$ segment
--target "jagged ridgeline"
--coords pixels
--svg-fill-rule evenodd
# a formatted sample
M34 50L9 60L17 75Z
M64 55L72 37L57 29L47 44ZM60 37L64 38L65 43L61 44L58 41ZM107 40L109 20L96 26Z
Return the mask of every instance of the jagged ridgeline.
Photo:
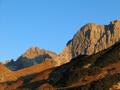
M38 48L39 47L32 47L30 48L22 55L15 61L13 61L13 60L7 63L6 62L6 67L7 67L12 70L14 71L19 70L23 68L30 67L30 66L45 62L45 60L49 60L53 61L54 65L56 63L55 58L57 55L58 54L56 54L51 51L46 50Z
M120 40L120 21L118 20L113 20L115 21L111 21L110 24L106 25L100 25L93 23L89 23L83 26L74 36L67 44L67 45L63 51L62 51L60 55L62 56L60 57L64 57L65 61L68 61L69 63L69 60L79 55L91 55L108 48L114 44L118 41Z
M17 70L34 65L42 62L47 59L51 59L52 61L56 63L56 66L59 66L65 63L70 62L71 59L78 56L79 55L91 55L101 51L110 47L114 44L120 40L120 21L118 20L113 20L115 21L111 21L110 24L106 25L100 25L92 23L89 23L83 26L74 36L66 45L66 46L58 55L50 51L42 49L35 47L29 49L14 62L13 61L6 64L6 66L12 70Z
M100 25L93 23L89 23L80 28L80 29L66 45L66 47L58 54L54 54L56 53L47 50L36 48L38 47L33 47L29 49L15 61L7 62L5 65L1 64L0 67L1 68L0 75L0 88L7 89L18 89L22 90L23 89L38 90L42 90L46 88L48 88L51 90L82 90L116 90L116 88L119 88L118 90L120 90L119 83L120 79L120 21L118 20L113 20L115 21L111 21L108 25Z

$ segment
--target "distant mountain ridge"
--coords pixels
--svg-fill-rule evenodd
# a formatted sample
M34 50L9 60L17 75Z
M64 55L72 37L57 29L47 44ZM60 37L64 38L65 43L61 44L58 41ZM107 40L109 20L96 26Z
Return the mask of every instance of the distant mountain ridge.
M39 47L34 47L30 48L24 53L15 61L11 60L12 61L4 65L0 63L0 90L1 88L20 89L40 90L46 88L50 89L51 90L115 90L118 86L120 89L119 85L120 79L120 29L120 20L115 20L110 22L110 24L106 25L98 25L93 23L89 23L83 26L74 36L67 44L63 51L62 50L60 54L56 54L50 51L38 48Z
M42 56L44 59L44 57L47 58L52 58L57 55L51 51L46 50L38 48L39 47L32 47L28 49L21 57L25 57L31 59L33 59L39 56ZM45 56L43 56L43 55L44 55Z
M46 59L50 59L54 61L55 61L57 67L65 63L70 62L71 59L80 55L91 55L101 51L110 47L116 43L116 42L120 40L120 20L113 20L115 21L111 21L110 24L106 25L100 25L93 23L89 23L85 25L81 28L80 29L74 36L66 45L66 46L58 55L50 51L42 49L40 49L37 47L32 47L30 48L14 62L12 61L6 64L6 66L12 70L17 70L37 64L42 62Z
M5 65L12 70L17 70L31 66L37 64L44 62L44 61L49 59L50 60L51 60L56 63L57 62L53 59L58 55L50 51L38 48L39 47L33 47L31 48L30 48L22 55L15 61L13 61L9 62Z

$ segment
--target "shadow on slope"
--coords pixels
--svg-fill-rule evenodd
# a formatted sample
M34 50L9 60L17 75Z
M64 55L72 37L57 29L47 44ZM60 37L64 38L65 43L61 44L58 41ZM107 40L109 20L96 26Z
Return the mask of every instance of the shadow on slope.
M49 78L50 82L50 84L54 85L56 87L64 87L69 86L78 81L82 78L86 76L94 75L99 73L102 68L113 63L115 63L119 61L120 61L120 42L117 43L111 47L96 54L89 56L79 56L73 59L72 60L71 62L56 68L57 69L54 69L52 73L51 73Z

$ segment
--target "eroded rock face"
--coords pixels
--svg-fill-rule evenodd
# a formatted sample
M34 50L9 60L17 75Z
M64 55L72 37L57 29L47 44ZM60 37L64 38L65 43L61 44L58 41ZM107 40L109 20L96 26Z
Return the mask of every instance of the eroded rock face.
M82 55L91 55L103 50L106 49L114 44L118 41L120 40L120 21L118 20L117 20L110 22L110 24L108 25L99 25L92 23L87 24L80 29L80 31L79 31L74 35L73 39L69 41L67 45L63 51L63 52L60 53L60 57L61 56L65 59L63 60L69 61L70 59L75 57L81 54Z

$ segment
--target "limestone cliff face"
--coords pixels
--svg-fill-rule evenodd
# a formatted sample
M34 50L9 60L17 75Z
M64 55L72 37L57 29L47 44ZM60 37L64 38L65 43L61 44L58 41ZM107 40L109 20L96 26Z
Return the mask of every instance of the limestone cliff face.
M110 22L110 24L108 25L99 25L92 23L87 24L80 29L74 36L72 40L70 40L65 48L60 54L64 59L64 60L68 61L72 58L77 56L81 54L82 55L91 55L96 53L102 50L106 49L114 44L118 41L120 40L120 21L118 20L117 20Z

